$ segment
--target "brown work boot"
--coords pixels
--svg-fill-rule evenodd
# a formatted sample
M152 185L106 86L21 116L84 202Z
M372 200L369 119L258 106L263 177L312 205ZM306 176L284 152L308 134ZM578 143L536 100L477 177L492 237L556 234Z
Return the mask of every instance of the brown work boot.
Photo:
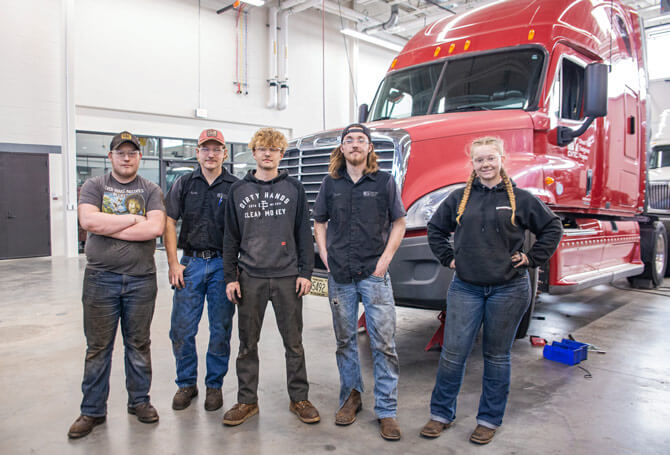
M222 407L223 403L223 398L221 389L211 388L207 387L206 392L206 397L204 407L206 411L213 411L217 410Z
M224 414L223 420L223 424L229 426L234 426L239 425L260 412L257 403L250 404L240 403L236 403L233 407Z
M316 423L320 421L320 416L318 411L309 400L302 400L304 401L295 402L291 401L289 408L290 411L297 415L300 421L304 423Z
M197 396L198 394L197 386L193 385L194 386L180 387L173 397L172 408L175 410L182 410L187 408L190 404L193 398Z
M493 438L495 434L496 429L489 428L485 426L478 424L473 432L470 437L470 441L474 443L483 445L489 443Z
M390 417L386 418L379 419L380 427L380 434L384 439L393 441L401 439L401 433L397 422L395 418Z
M80 415L71 426L68 432L68 437L72 439L80 438L89 434L95 426L99 425L105 422L106 418L105 416L99 417L95 417L84 415Z
M143 402L134 407L128 406L128 413L132 415L136 415L139 421L143 423L154 423L159 420L159 416L156 409L148 402Z
M342 407L337 411L335 418L336 425L351 425L356 419L356 415L362 408L361 396L359 390L353 389Z
M450 427L454 422L445 423L430 419L428 423L424 425L424 426L420 432L420 435L429 438L436 438L441 435L442 431Z

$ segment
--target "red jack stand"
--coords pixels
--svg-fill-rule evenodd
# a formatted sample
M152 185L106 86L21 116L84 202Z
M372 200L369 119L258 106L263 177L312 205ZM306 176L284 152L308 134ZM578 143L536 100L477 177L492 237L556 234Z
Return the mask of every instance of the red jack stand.
M445 319L445 312L446 311L442 310L437 317L440 321L440 325L425 348L425 351L428 351L434 347L438 347L441 349L443 342L444 337Z
M366 332L367 334L367 325L365 316L365 312L363 312L360 317L358 321L357 327L359 329L363 328Z

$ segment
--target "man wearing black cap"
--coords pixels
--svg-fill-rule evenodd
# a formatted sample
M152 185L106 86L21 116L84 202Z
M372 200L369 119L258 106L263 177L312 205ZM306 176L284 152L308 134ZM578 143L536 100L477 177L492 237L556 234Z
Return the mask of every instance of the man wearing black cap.
M375 412L379 420L381 437L388 440L398 440L402 436L396 420L399 364L395 346L395 309L392 289L387 269L404 235L406 214L393 177L378 168L369 129L362 124L352 124L343 130L340 145L331 154L329 174L322 182L313 211L315 236L320 256L329 271L328 291L337 345L336 355L340 378L340 408L336 414L336 425L349 425L355 421L357 412L361 410L361 394L363 387L357 344L357 327L359 294L362 299L373 357L375 384Z
M120 319L125 351L126 386L128 394L127 412L134 415L144 424L159 421L157 411L150 403L149 391L151 382L150 328L157 290L154 256L156 237L162 235L165 222L165 212L161 190L157 185L137 175L141 159L140 142L133 134L123 131L112 138L108 155L112 168L109 174L88 179L81 188L78 210L79 222L88 233L85 250L87 260L82 293L84 328L87 344L82 392L81 414L69 429L68 436L73 439L85 436L97 425L102 424L106 418L112 354L117 327Z
M231 185L238 180L223 167L227 152L223 134L215 129L206 129L200 134L196 156L199 166L196 170L179 178L171 188L166 197L167 220L164 238L169 267L169 279L174 290L170 335L176 363L178 390L173 399L172 407L176 410L186 409L197 394L197 356L195 340L206 297L209 323L209 343L206 358L206 397L204 406L207 411L218 410L223 404L222 387L223 379L228 370L232 324L235 307L226 297L222 256L225 207ZM181 217L182 223L178 241L176 223ZM183 250L181 261L177 260L177 247Z

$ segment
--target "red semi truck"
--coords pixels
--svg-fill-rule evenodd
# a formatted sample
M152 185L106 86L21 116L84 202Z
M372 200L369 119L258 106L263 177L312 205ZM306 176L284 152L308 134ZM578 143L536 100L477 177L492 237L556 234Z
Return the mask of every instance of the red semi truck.
M637 287L657 287L666 272L667 244L666 227L646 207L658 205L647 191L647 89L644 33L639 15L616 0L508 0L436 21L416 34L393 61L369 108L362 104L359 117L373 130L373 143L383 168L393 174L408 212L406 236L390 268L397 305L443 310L452 271L439 264L429 249L426 234L427 221L447 195L465 183L470 171L468 145L476 137L493 135L502 138L506 146L505 169L519 187L527 189L549 205L564 221L564 236L551 261L531 273L533 284L546 293L563 294L625 277ZM330 151L339 144L340 130L332 130L292 140L281 165L304 183L311 204L327 171ZM517 335L524 336L534 308L532 304ZM316 264L324 268L317 253Z

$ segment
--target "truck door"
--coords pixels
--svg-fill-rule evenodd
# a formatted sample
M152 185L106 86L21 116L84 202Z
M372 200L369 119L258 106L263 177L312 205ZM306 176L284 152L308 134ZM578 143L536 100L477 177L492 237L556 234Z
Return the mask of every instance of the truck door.
M597 146L597 137L596 122L585 133L566 146L548 145L547 152L548 161L544 168L544 175L554 180L546 185L545 190L553 194L556 206L570 208L590 208L592 204L592 195L596 180ZM553 53L549 73L554 75L550 82L548 93L548 113L550 121L550 128L555 130L559 126L578 129L584 121L581 110L584 88L584 80L585 70L588 60L570 47L558 43Z

